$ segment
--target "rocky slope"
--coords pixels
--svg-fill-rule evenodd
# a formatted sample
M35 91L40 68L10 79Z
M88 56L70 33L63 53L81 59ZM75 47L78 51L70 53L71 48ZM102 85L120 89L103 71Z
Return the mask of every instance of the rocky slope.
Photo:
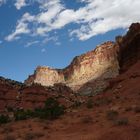
M27 86L21 83L1 77L0 80L0 114L3 113L8 113L6 112L10 109L14 110L23 109L31 109L40 108L44 106L44 102L50 97L57 98L58 101L66 107L68 107L72 106L75 102L76 101L80 99L82 101L81 99L75 96L72 90L68 87L62 84L56 84L52 87L44 87L40 85L34 84L30 86Z
M31 139L34 140L93 140L139 140L140 138L140 101L140 85L139 87L140 79L140 59L133 65L129 66L129 69L110 81L110 85L107 90L95 96L88 97L87 101L80 106L74 107L67 110L65 114L58 119L53 121L43 120L30 118L30 119L20 121L12 122L5 124L1 125L0 130L0 140L18 140L16 139L27 140ZM39 95L41 92L38 87L31 87L24 90L24 94L32 100L33 96L27 96L32 92ZM34 97L37 101L40 96ZM33 105L37 105L36 101ZM64 87L61 89L64 90Z
M109 42L104 44L93 51L75 58L71 65L63 70L53 70L48 67L46 72L46 66L42 72L42 67L39 67L40 74L44 74L48 79L46 73L53 75L57 79L50 78L49 88L34 83L34 79L38 76L37 80L44 81L46 85L46 79L40 79L37 70L34 75L30 77L28 81L31 86L28 86L21 83L0 77L0 114L5 114L11 117L13 115L10 109L25 109L23 110L38 108L44 106L44 102L50 97L56 98L60 103L66 106L65 114L56 120L52 121L46 120L42 120L35 118L19 121L12 121L6 124L1 124L0 131L0 140L5 140L10 139L14 140L18 139L25 140L29 139L40 140L84 140L115 140L136 140L140 139L140 93L140 29L140 24L132 24L127 34L123 37L120 36L116 38L116 43ZM87 93L91 90L92 92L98 90L101 94L94 96L79 96L72 91L69 87L62 83L78 85L81 82L80 77L82 77L82 85L78 91L83 94ZM84 74L88 76L90 72L93 77L91 80L83 84L86 81L79 72L85 62L84 69L89 72ZM92 67L93 61L98 63L97 69L101 67L101 75L96 74L95 78L92 70L87 70ZM102 65L100 65L106 61L105 70ZM117 60L113 66L112 64L113 59ZM113 53L107 50L113 50ZM103 92L102 90L107 86L107 87ZM86 60L91 63L89 65ZM118 73L118 69L120 69L120 73ZM112 69L114 73L110 73ZM79 77L76 75L78 72ZM58 82L63 81L61 84ZM114 46L116 50L114 52ZM98 60L101 60L99 64ZM109 70L106 69L109 66ZM78 84L74 81L78 81Z

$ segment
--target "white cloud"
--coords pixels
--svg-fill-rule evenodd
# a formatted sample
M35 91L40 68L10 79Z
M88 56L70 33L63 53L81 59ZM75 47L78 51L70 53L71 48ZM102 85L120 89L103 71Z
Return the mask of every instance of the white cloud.
M23 34L27 34L31 32L29 28L28 27L28 23L26 22L32 22L34 20L34 16L32 16L28 13L25 13L22 18L22 19L18 21L16 28L11 34L4 38L6 39L4 40L11 41L21 38L20 37L19 35Z
M11 41L17 39L21 38L17 35L30 33L30 30L28 28L26 23L20 22L19 22L17 26L15 31L13 33L9 35L5 38L7 41Z
M31 15L28 13L24 14L24 15L20 20L20 21L17 25L15 32L8 36L10 36L8 40L12 40L13 38L17 38L22 33L34 33L35 35L39 35L43 36L48 34L49 32L61 29L67 25L73 23L79 25L70 31L72 32L68 32L72 37L75 36L79 38L79 40L86 40L96 35L102 34L107 32L113 30L120 28L127 28L131 23L140 21L140 11L139 13L140 1L138 0L78 0L79 2L83 2L85 3L83 7L78 7L80 8L76 10L72 9L68 9L61 0L45 0L41 1L38 1L38 2L40 6L40 11L39 13L35 15ZM23 32L20 32L22 31L18 29L19 23L23 23L22 28ZM29 25L32 25L29 30L28 25L29 27ZM34 23L37 26L33 26Z
M46 44L51 41L57 42L58 41L58 37L56 36L50 36L52 37L47 36L46 37L42 42L44 44Z
M25 46L25 47L29 47L39 43L39 41L35 40L37 41L28 42Z
M15 7L19 10L23 7L27 5L26 2L26 0L16 0Z
M75 35L81 40L86 40L96 35L105 33L112 30L120 28L126 28L133 22L139 22L140 20L140 14L138 9L140 9L137 7L140 7L140 1L134 0L105 0L107 1L101 0L97 0L91 1L93 0L87 0L88 4L87 5L87 6L83 8L86 9L86 15L87 15L84 19L85 24L80 27L80 29L75 29L77 30L72 31L70 35L76 34Z

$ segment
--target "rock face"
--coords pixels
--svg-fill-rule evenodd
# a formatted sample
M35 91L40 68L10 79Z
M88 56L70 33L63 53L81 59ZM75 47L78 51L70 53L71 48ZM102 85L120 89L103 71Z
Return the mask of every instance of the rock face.
M64 70L65 80L66 78L66 84L74 90L78 90L86 83L90 81L93 81L102 77L102 79L112 78L117 76L119 73L119 66L117 57L118 47L112 42L107 42L103 44L102 44L99 46L94 50L80 56L75 58L71 64L65 69Z
M74 59L70 65L64 69L60 70L56 69L52 69L48 67L38 67L33 75L32 75L24 82L27 84L37 83L42 85L45 86L52 86L57 83L63 83L65 84L74 90L76 90L80 89L82 85L88 82L88 81L95 80L98 78L102 77L102 79L112 78L117 76L119 73L119 66L117 56L118 48L117 44L116 46L113 42L107 42L103 44L102 44L99 46L94 50L80 56L74 58Z
M57 83L64 83L64 76L62 72L60 71L62 70L58 70L47 67L43 67L39 66L35 71L34 75L29 76L28 80L25 81L26 84L39 83L44 86L52 86Z
M64 69L53 69L46 67L38 67L35 71L35 73L28 78L25 82L27 84L37 83L42 85L45 86L52 86L57 83L61 83L65 84L69 87L75 91L78 91L82 93L80 94L91 94L91 93L95 94L102 91L103 90L108 86L109 80L110 79L116 77L121 72L125 71L130 66L136 62L140 57L140 23L136 23L131 25L127 34L123 37L120 36L116 37L116 42L107 42L100 45L96 47L96 49L86 53L80 56L75 57L71 64L67 67Z
M133 23L130 27L128 32L127 33L123 38L122 36L119 42L115 41L119 44L120 48L119 61L121 69L121 72L123 72L127 70L130 66L137 62L140 58L140 23Z

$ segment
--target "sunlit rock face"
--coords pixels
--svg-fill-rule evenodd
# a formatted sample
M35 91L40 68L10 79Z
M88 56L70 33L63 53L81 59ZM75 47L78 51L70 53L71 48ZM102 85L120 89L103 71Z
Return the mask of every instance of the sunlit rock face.
M92 81L102 77L102 79L106 78L110 78L115 77L119 74L119 66L117 57L118 47L112 42L107 42L99 46L94 50L75 58L71 64L64 70L64 74L66 78L66 82L68 86L75 90L78 90L81 86L87 82L92 80Z
M38 67L36 68L38 69L36 69L34 74L30 76L29 77L25 82L27 84L37 83L42 85L45 86L52 86L57 83L62 83L66 82L64 80L64 76L62 72L61 71L61 70L54 69L47 67L43 66L45 67L40 66Z
M46 67L38 67L33 75L30 76L25 82L26 84L39 83L42 85L47 86L52 86L57 83L61 83L65 84L75 91L77 91L83 94L95 94L102 91L107 87L109 83L109 79L116 77L119 73L128 70L129 67L135 63L140 59L140 25L139 23L135 23L130 26L130 27L126 35L122 37L123 36L120 36L116 37L116 41L114 43L112 42L106 42L102 44L97 46L95 50L90 51L80 56L75 57L71 64L67 67L64 69L59 70L57 69L53 69Z
M29 76L29 78L24 82L27 84L38 83L45 86L52 86L57 83L64 83L68 86L72 88L74 90L78 90L84 84L89 81L94 80L95 80L98 78L102 77L102 79L106 78L110 78L115 77L118 75L119 71L119 67L117 57L118 47L112 42L107 42L99 46L94 50L86 53L80 56L74 58L74 59L70 65L64 69L60 70L56 69L52 69L48 67L38 67L33 75Z

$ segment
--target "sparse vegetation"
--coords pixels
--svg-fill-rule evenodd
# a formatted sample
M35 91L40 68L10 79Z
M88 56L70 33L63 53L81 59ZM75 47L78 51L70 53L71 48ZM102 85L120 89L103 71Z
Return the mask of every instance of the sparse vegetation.
M3 124L9 122L9 117L6 115L0 115L0 124Z
M118 112L113 110L109 110L106 115L107 119L110 120L115 120L117 118L118 114Z
M45 107L43 108L38 108L34 110L19 110L13 111L14 115L14 118L16 121L23 120L30 118L37 117L35 118L47 119L51 120L56 119L61 115L64 114L65 107L64 106L59 104L59 103L56 99L52 98L48 98L45 103ZM10 122L9 116L7 115L0 115L0 124L1 124L5 123ZM10 110L11 112L11 109Z
M60 115L64 114L64 109L65 109L63 105L60 105L58 101L57 100L53 98L49 98L45 103L45 107L42 109L37 111L37 115L38 114L40 118L47 119L57 119Z
M79 101L75 101L73 105L74 108L79 107L81 104L81 102Z
M128 125L128 121L129 122L127 118L121 118L114 120L114 124L117 125Z
M26 115L24 111L16 111L14 114L15 120L25 120L26 119Z

